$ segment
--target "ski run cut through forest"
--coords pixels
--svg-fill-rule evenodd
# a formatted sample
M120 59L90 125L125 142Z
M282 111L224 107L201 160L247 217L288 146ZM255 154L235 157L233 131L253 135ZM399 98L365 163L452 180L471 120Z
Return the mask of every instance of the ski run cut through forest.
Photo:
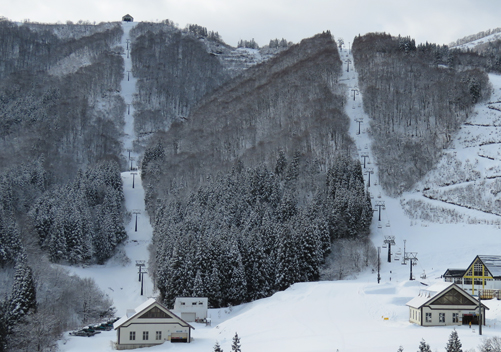
M395 250L403 250L405 239L407 251L418 252L418 263L413 269L416 280L409 281L409 265L401 265L401 261L386 262L386 248L381 253L381 282L377 283L377 273L368 269L346 280L297 283L282 292L278 292L271 297L236 306L209 310L211 325L194 323L193 342L189 344L171 344L149 347L147 351L212 351L216 342L226 351L231 351L232 339L237 331L241 340L242 350L247 352L274 351L331 351L348 352L369 351L378 352L397 351L400 345L406 350L417 350L422 338L428 343L433 351L445 349L452 327L448 326L424 328L409 322L409 308L405 305L428 285L443 281L442 274L449 268L466 267L477 254L497 254L501 252L501 244L499 240L500 222L498 217L452 205L445 207L459 212L464 218L478 219L479 224L463 222L442 224L410 218L403 210L402 201L418 199L433 205L435 201L423 198L421 192L408 192L397 198L388 197L377 184L378 174L377 166L371 163L373 183L369 189L377 200L385 201L385 209L381 210L381 222L376 211L371 227L371 241L381 248L386 236L395 236ZM152 231L147 214L144 210L144 193L139 173L134 176L136 188L132 188L133 176L129 171L122 173L127 209L131 211L138 209L136 233L134 217L126 228L128 237L125 247L131 262L128 266L110 263L82 268L68 267L79 276L94 278L99 286L112 298L119 317L155 295L151 280L145 280L144 295L140 296L141 287L138 281L135 260L148 260L147 247L151 240ZM346 112L351 120L350 134L356 142L360 154L366 153L371 161L371 140L366 132L368 118L362 107L362 96L357 94L352 100L353 89L359 86L356 69L350 68L350 72L344 71L343 76L349 96ZM464 351L478 348L484 338L499 336L501 332L501 305L496 299L483 302L489 308L482 337L478 335L478 326L471 329L467 325L456 327ZM58 344L62 352L113 351L117 331L108 331L86 339L68 335ZM481 164L485 159L477 157L481 148L462 143L472 133L482 134L486 131L465 131L466 127L457 134L452 145L457 158L478 162L477 170L490 168ZM472 125L492 125L491 111L485 104L479 104L468 123ZM501 101L501 76L490 75L493 91L492 101ZM343 61L354 58L344 49L340 54ZM122 89L126 96L134 85L130 84ZM356 119L364 119L362 124L355 123Z
M338 226L315 237L313 265L306 274L273 272L258 289L230 297L209 297L208 323L192 322L191 343L170 343L148 347L147 351L214 351L217 343L223 351L232 351L236 333L244 352L281 351L385 352L418 350L425 340L431 351L445 350L456 332L464 351L485 351L485 340L501 337L501 302L495 298L481 301L488 308L481 336L477 325L423 327L412 322L408 302L424 293L430 286L444 282L443 274L449 269L466 268L477 255L500 255L501 131L501 58L486 60L469 52L480 45L490 53L499 33L470 42L458 42L464 56L439 46L417 46L411 39L374 34L355 38L352 50L326 32L295 45L277 38L262 49L253 41L241 41L236 49L225 44L217 33L195 25L181 31L167 19L160 25L124 21L119 25L101 24L83 34L58 28L46 43L47 62L34 62L34 72L46 71L51 87L35 104L51 106L39 116L35 112L24 127L39 123L52 113L63 116L66 110L54 108L53 101L68 99L82 116L89 116L93 130L84 133L84 119L75 127L62 131L61 148L51 149L39 141L32 147L41 149L40 165L48 164L57 169L69 159L75 181L37 199L16 209L18 218L29 219L39 238L29 240L26 247L48 257L52 269L61 270L104 292L100 300L85 299L88 291L80 293L86 315L92 305L114 307L91 324L123 316L151 298L172 302L173 295L190 295L212 269L190 257L185 285L190 286L172 290L172 267L183 245L193 246L196 238L211 247L225 240L223 258L231 257L233 249L246 243L240 236L257 236L252 216L227 212L221 223L240 220L215 242L201 236L210 206L210 191L243 179L251 184L257 174L270 182L246 200L249 214L279 222L283 232L299 231L282 210L292 203L290 213L302 219L300 229L310 229L311 214L330 214L318 204L347 204L361 213L345 221L338 213L334 217ZM64 352L113 351L117 349L117 331L113 329L88 337L76 336L75 330L65 331L62 338L46 349ZM414 105L400 98L406 94L417 96L420 89L440 89L440 84L451 84L444 121L434 117L436 104L423 98ZM281 152L280 142L287 137L270 135L279 125L292 136L284 143L290 163L280 171L270 172L254 159L280 160L261 151L258 146ZM328 177L343 175L335 167L334 151L352 153L357 165L345 191ZM14 141L23 137L14 118L4 124L3 145L10 155L25 155L30 149ZM405 89L389 79L391 69L411 80L422 70L440 77ZM346 197L315 203L311 185L320 180ZM26 259L14 261L4 252L0 264L8 269L0 277L0 283L19 284L6 276L26 266ZM87 242L75 244L69 233L92 217ZM177 214L161 217L163 210L195 209L200 212L176 223ZM236 269L218 274L230 293ZM200 182L200 189L178 204L171 200ZM6 199L0 206L0 231L8 227ZM9 57L0 67L1 78L16 70ZM297 142L311 162L296 161L293 144ZM71 95L64 87L80 84L86 98ZM12 100L16 87L0 96L2 110ZM234 259L241 270L244 256L256 249L240 249ZM286 122L287 115L304 114L305 121ZM410 158L390 167L402 149ZM69 211L86 213L66 221L60 219ZM174 237L173 228L189 238L161 243ZM74 51L71 55L59 46L63 37ZM266 254L270 257L291 253L281 248ZM83 83L90 76L102 78L106 83ZM410 57L436 55L424 64ZM28 115L37 109L21 100ZM318 170L299 182L297 174ZM113 174L120 164L122 186ZM37 309L19 304L15 310L33 311ZM381 105L396 112L385 120L386 112ZM384 72L378 80L371 81L374 72ZM365 44L374 49L375 55L365 53ZM230 204L242 204L240 199L225 199ZM0 313L11 306L0 301ZM23 312L13 318L16 324L22 321ZM284 89L287 93L274 95L273 89ZM24 331L9 327L8 335ZM313 122L305 120L317 113L320 117ZM319 166L315 163L323 157L330 160ZM120 116L106 120L107 111ZM283 265L264 256L261 261ZM301 259L309 253L304 249L296 256ZM479 63L490 69L470 69ZM47 151L61 154L60 162ZM43 30L31 24L32 34ZM335 242L337 250L323 248ZM126 218L125 224L115 224L120 217ZM88 35L96 42L82 43ZM47 134L57 130L43 125ZM380 250L379 267L374 255ZM380 94L389 88L388 99ZM389 254L388 239L394 240ZM297 98L299 107L289 106ZM405 261L406 252L415 259ZM427 120L418 121L421 111ZM242 120L231 121L238 113ZM384 134L390 142L381 143ZM232 166L229 161L244 161ZM0 293L10 295L6 287Z

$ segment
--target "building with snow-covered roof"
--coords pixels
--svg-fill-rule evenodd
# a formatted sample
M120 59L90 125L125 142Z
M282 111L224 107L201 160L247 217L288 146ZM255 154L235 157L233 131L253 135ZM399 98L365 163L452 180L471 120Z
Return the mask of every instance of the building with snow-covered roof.
M122 17L122 21L127 22L133 22L133 17L131 15L127 14L126 15Z
M459 285L460 287L474 295L476 295L478 290L480 290L482 298L491 298L494 296L498 295L499 290L501 290L501 256L495 255L477 255L471 263L466 269L448 269L443 276L446 282L453 282Z
M409 308L409 322L424 326L435 326L456 325L479 324L479 319L480 311L478 306L478 302L475 298L455 284L450 282L441 282L421 290L418 296L414 298L406 304ZM482 304L482 324L485 325L485 310L489 308Z
M114 323L114 329L117 330L117 342L116 347L118 350L131 349L143 347L149 347L161 344L166 341L175 342L191 342L191 329L195 329L191 325L176 315L154 299L150 299L132 310L128 310L126 315Z
M203 321L207 318L208 306L208 297L176 297L173 311L180 314L181 318L189 322Z

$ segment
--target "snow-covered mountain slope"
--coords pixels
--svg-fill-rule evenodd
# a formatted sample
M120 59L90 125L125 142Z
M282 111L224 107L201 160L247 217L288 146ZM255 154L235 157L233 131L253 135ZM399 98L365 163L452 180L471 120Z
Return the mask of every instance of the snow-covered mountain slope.
M274 57L282 51L287 49L287 47L271 48L265 46L259 49L241 48L236 48L213 41L203 37L202 36L199 40L203 42L210 54L217 57L224 67L227 69L231 76L235 76L244 70L250 67L268 60Z
M402 201L409 216L413 218L444 222L468 222L472 223L485 222L501 225L500 217L491 215L501 215L501 155L499 149L501 142L501 76L492 74L488 76L493 87L492 95L490 101L479 103L470 117L457 133L450 145L449 149L443 151L442 157L438 164L422 181L417 187L421 192L414 193L405 195Z
M374 196L374 204L382 204L380 222L378 210L374 214L371 239L376 246L381 247L386 236L394 236L396 244L391 264L387 262L387 248L381 251L381 282L377 284L377 273L370 271L362 272L356 279L331 282L299 283L268 298L231 308L210 310L212 326L195 324L194 341L189 344L169 344L149 348L148 351L210 351L217 340L225 351L231 350L231 339L237 331L244 351L353 351L396 351L400 344L406 350L416 350L422 338L436 351L445 347L453 327L425 328L409 323L409 312L405 304L419 293L421 288L442 280L440 276L449 268L466 268L477 254L500 254L499 216L426 198L419 192L404 194L401 199L388 198L378 184L378 168L374 162L370 148L371 140L366 132L369 120L363 111L362 97L357 91L358 84L357 73L351 68L342 78L349 98L345 109L352 122L350 132L358 147L360 156L366 155L366 181L371 177L370 191ZM456 163L461 161L463 173L480 174L479 179L488 179L501 161L496 151L480 146L487 136L496 136L498 115L492 114L493 109L480 107L454 139L453 150L443 152L452 154ZM120 282L123 292L115 295L119 315L125 315L124 304L143 303L138 294L132 267L130 272L115 270L104 274L98 281L102 285L107 277ZM90 338L69 337L60 346L62 351L70 352L97 351L113 351L112 342L116 340L116 333L111 330ZM456 214L457 222L444 224L415 218L404 211L401 203L407 204L412 197L419 198L431 206L439 205L443 212L437 219L447 219L446 214ZM497 336L501 327L501 305L498 300L483 301L489 308L483 337ZM456 327L465 352L476 349L482 340L477 331L466 326ZM415 252L418 258L417 265L412 268L415 280L409 280L411 266L401 264L404 243L408 252ZM441 188L440 166L421 187L434 183ZM498 76L490 76L496 93L500 93L501 81ZM140 202L139 193L132 197L127 193L127 202ZM493 129L487 132L477 125L490 124ZM99 277L95 268L85 269L90 275ZM342 54L342 60L353 59L345 50ZM125 178L125 188L131 191L130 178ZM464 166L469 157L472 171ZM143 213L138 216L138 222L146 220ZM478 146L472 146L470 141L478 139ZM135 242L129 241L127 246L130 251ZM479 153L486 154L494 160L480 156ZM130 295L126 302L123 295Z
M488 32L482 32L472 36L466 37L455 42L449 45L451 49L472 50L481 45L487 43L498 40L501 40L501 28L495 28L497 29L486 31Z

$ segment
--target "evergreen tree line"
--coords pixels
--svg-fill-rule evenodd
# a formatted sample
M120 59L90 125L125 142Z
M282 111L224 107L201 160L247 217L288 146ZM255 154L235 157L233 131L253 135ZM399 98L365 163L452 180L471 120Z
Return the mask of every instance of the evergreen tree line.
M243 303L272 295L276 291L285 289L294 283L319 280L321 267L330 251L332 241L343 238L366 238L373 213L369 195L365 189L360 162L341 154L335 158L333 165L327 172L322 172L316 164L302 160L298 152L289 162L281 152L273 171L262 165L252 168L246 168L239 162L230 174L222 173L212 178L197 190L184 197L176 189L172 189L168 199L162 202L156 214L150 267L153 271L155 281L165 303L171 307L177 296L208 296L211 308Z
M124 198L119 166L114 162L102 162L84 172L79 172L75 180L67 185L57 187L43 194L35 203L29 213L33 221L40 247L48 252L51 261L75 264L86 262L96 262L101 265L114 254L116 246L127 237L123 223L124 215Z
M259 46L255 41L253 37L251 40L239 40L237 47L240 48L246 48L255 49L259 49Z
M201 26L194 24L188 24L187 27L188 32L198 37L204 37L217 42L224 43L218 32L210 31L208 31L206 27Z
M373 148L381 171L379 176L381 184L390 194L399 194L408 189L434 166L440 155L442 150L451 141L451 136L466 119L476 103L490 97L490 85L486 73L478 69L468 69L459 65L442 67L443 62L451 59L447 48L428 44L416 46L412 39L400 37L396 38L383 33L371 33L364 36L356 37L353 44L353 52L356 68L359 74L360 89L363 94L364 110L371 117L370 132L374 138Z
M287 40L283 38L280 40L278 38L270 40L269 44L269 48L288 48L288 47L293 45L292 42L287 42Z

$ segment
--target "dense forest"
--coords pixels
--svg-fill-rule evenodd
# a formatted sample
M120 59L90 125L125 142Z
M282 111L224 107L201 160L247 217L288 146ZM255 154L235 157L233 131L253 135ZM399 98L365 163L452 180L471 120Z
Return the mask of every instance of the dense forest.
M490 96L490 87L487 75L483 69L460 65L458 58L463 57L457 52L451 53L447 47L427 43L418 45L409 37L395 37L382 33L373 33L356 37L353 43L353 52L356 68L359 74L359 83L364 99L364 109L371 119L370 131L374 141L372 147L379 165L379 176L381 184L390 194L397 195L409 189L435 165L442 150L451 140L451 136L467 118L474 105Z
M217 175L187 198L178 197L174 189L167 201L157 210L150 268L155 268L155 280L165 302L172 306L176 297L183 296L208 297L212 308L242 303L269 296L279 290L283 290L296 282L319 281L321 268L331 251L331 244L341 239L359 240L361 244L367 239L373 211L369 194L365 189L361 165L347 156L339 155L327 172L323 172L318 164L301 159L298 152L291 161L280 152L274 169L270 170L264 165L253 168L246 168L239 163L231 173ZM363 263L357 263L362 267L374 264L374 253L360 253ZM338 270L349 272L351 268L346 266Z
M368 227L372 218L370 197L364 186L360 162L352 160L353 143L347 133L349 122L343 108L346 100L343 87L337 83L341 70L341 62L336 45L330 33L323 33L291 47L268 61L250 68L202 98L182 123L174 123L168 132L156 134L145 151L141 169L146 188L147 207L154 221L154 244L151 249L150 265L163 298L169 306L177 295L207 295L213 307L244 302L267 296L296 282L318 280L326 263L332 264L341 254L335 249L338 241L349 240L364 262L359 267L373 265L374 253L367 244ZM341 265L335 276L341 278L352 268Z
M134 102L135 111L135 129L137 135L142 136L159 131L166 131L174 121L179 121L188 116L193 105L199 101L201 97L215 89L228 79L229 75L216 57L208 53L205 46L197 37L202 36L208 37L219 44L219 37L212 32L208 32L204 27L190 26L188 33L181 31L170 22L160 24L140 23L130 32L133 39L131 53L134 75L138 80L137 87L138 95Z
M115 48L123 33L119 23L94 25L85 24L48 25L29 23L20 24L0 19L0 66L0 145L2 149L0 172L0 283L0 350L18 351L51 350L62 332L113 314L112 303L97 287L92 280L70 276L65 270L51 265L51 262L65 264L102 263L112 256L125 237L122 181L120 175L120 142L125 105L119 93L123 72L121 52Z

